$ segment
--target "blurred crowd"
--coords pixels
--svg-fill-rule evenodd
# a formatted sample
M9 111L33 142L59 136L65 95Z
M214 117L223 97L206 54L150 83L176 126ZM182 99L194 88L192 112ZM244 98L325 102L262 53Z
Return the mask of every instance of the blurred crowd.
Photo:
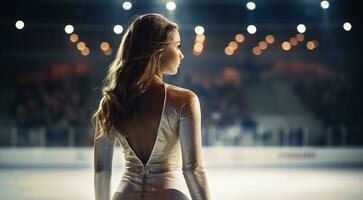
M322 119L325 125L339 124L351 125L359 123L359 111L363 111L361 102L359 102L359 93L354 86L353 82L341 74L323 77L311 76L295 81L295 88L300 97L317 116Z
M25 127L44 126L58 128L64 128L70 126L76 127L79 126L89 125L91 111L90 96L87 92L87 85L89 81L87 77L69 74L53 79L49 78L33 79L26 81L18 81L15 87L16 92L12 106L11 112L14 116L16 120L16 124L20 127Z
M90 102L96 102L98 97L91 95L92 84L90 75L79 75L70 73L54 77L48 75L32 78L30 74L23 78L18 79L14 87L15 94L11 108L11 114L19 128L40 127L46 127L50 135L60 135L56 132L63 129L64 135L68 135L70 131L64 130L71 127L77 128L90 127L91 123L91 116L96 107ZM183 74L165 82L190 89L198 95L201 104L202 124L204 128L216 126L220 128L234 127L240 127L246 130L256 131L258 127L258 122L250 112L246 102L244 88L249 79L241 80L241 72L234 68L226 68L222 73L214 77L208 75L204 76L193 74ZM357 89L352 82L343 75L313 76L295 77L291 79L297 94L312 112L321 119L325 126L336 125L350 126L362 122L359 116L363 110L362 105L357 96Z
M15 117L18 126L40 126L42 125L60 127L89 125L92 112L95 108L93 108L91 103L92 99L91 95L87 94L90 90L90 77L73 75L68 74L54 79L45 79L17 82L15 91L16 91L11 112ZM239 78L236 79L229 77L228 73L218 77L210 78L187 75L181 76L177 81L171 81L171 84L179 85L192 90L197 94L200 100L202 112L202 124L206 126L212 125L225 126L237 124L248 127L255 127L257 122L253 118L250 113L246 104L243 89L243 85ZM317 76L311 76L294 80L294 85L297 93L300 97L316 115L320 117L326 125L333 124L348 124L356 121L352 112L362 111L362 105L355 97L353 83L342 75L336 75L322 78ZM232 74L239 73L234 71Z
M89 77L72 75L67 75L61 76L56 79L49 79L45 78L38 80L31 79L30 81L19 81L16 86L16 91L11 112L15 117L17 125L21 127L43 126L52 127L83 126L89 125L91 116L94 109L91 103L91 95L86 93L90 90ZM171 81L171 84L175 84L192 90L197 94L200 100L202 112L202 124L206 126L212 125L225 126L237 124L251 127L257 124L249 113L244 98L242 84L238 81L228 78L228 73L223 77L217 78L197 79L196 76L189 75L181 76L179 81Z
M246 128L254 128L257 126L257 122L249 112L248 108L245 101L244 93L240 78L236 78L230 77L229 73L227 68L227 73L223 73L221 77L200 78L190 75L184 76L182 80L178 84L195 92L199 97L202 113L202 125L206 127L213 125L216 125L220 127L226 127L232 125L239 125ZM237 70L230 74L240 74Z

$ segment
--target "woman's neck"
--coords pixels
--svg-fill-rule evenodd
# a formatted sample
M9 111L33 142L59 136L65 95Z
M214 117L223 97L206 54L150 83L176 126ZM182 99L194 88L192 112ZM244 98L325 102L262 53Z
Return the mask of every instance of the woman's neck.
M153 82L159 85L160 84L161 86L164 82L163 81L162 73L156 73L153 78Z
M153 89L158 89L162 86L163 86L164 83L161 77L160 77L156 74L155 74L152 79L150 86L148 89L150 91L155 90Z

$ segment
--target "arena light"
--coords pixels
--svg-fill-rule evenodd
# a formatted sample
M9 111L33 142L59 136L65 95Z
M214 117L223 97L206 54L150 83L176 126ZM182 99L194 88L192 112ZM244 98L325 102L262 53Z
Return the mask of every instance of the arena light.
M202 33L203 35L205 30L204 27L200 26L196 26L194 30L196 34L201 35Z
M229 56L233 55L234 51L230 46L226 47L224 50L225 54Z
M246 5L247 9L250 10L254 10L256 8L256 4L253 2L248 2Z
M257 55L261 55L262 51L259 47L254 47L252 50L253 54L259 56Z
M117 34L121 34L123 31L123 27L120 25L115 25L113 29L114 33Z
M65 27L65 31L68 35L69 34L73 33L74 29L75 28L71 25L66 25Z
M293 37L292 38L291 37L289 41L292 46L296 46L298 43L298 42L297 38Z
M81 51L85 49L86 48L86 44L83 42L81 41L77 43L77 49Z
M205 39L205 35L203 34L197 34L195 40L195 42L198 42L203 43Z
M89 48L87 47L85 47L82 51L81 49L81 54L84 56L88 56L90 52Z
M313 41L310 41L306 43L306 45L307 49L312 50L315 48L316 48L316 47Z
M247 28L248 33L253 34L255 34L257 30L256 26L252 25L249 25Z
M346 21L343 25L344 30L346 31L350 31L352 28L352 27L351 23L347 22Z
M20 30L24 28L25 25L23 21L22 20L18 20L15 24L16 28Z
M265 41L269 44L275 43L274 42L275 40L273 35L268 35L265 37Z
M245 39L244 35L242 34L239 34L235 35L235 41L239 43L242 43Z
M176 8L176 3L172 1L170 1L166 3L166 8L171 11L175 10Z
M123 9L126 10L130 10L132 7L132 3L128 1L125 1L122 5Z
M110 47L109 43L107 42L102 42L100 45L100 49L103 51L107 51Z
M77 34L74 33L70 35L70 38L69 38L72 43L73 43L77 42L79 38Z
M264 41L260 41L258 45L258 47L262 50L266 50L268 46L266 42Z
M238 43L234 41L230 41L232 42L229 42L228 46L232 48L234 50L236 50L238 47Z
M286 41L282 43L281 46L284 51L289 51L291 48L291 44L288 42Z
M195 43L193 47L193 51L201 53L199 52L202 52L204 45L201 43Z
M295 35L297 36L296 37L298 41L299 42L300 42L304 41L305 37L304 34L300 33L299 33Z
M297 27L297 31L300 33L304 33L306 30L306 26L303 24L299 24Z
M323 2L322 0L320 4L323 9L328 9L330 5L330 4L327 0L323 0Z

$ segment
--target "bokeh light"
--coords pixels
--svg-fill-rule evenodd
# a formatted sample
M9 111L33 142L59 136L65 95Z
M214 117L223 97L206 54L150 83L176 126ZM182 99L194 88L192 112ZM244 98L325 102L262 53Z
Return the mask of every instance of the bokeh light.
M233 41L231 42L230 42L228 46L229 46L234 50L236 50L238 47L238 43L234 41Z
M132 7L132 3L128 1L125 1L122 5L123 9L126 10L130 10Z
M65 27L65 31L68 35L69 34L73 33L74 29L75 28L71 25L66 25Z
M77 49L81 51L85 49L86 48L86 44L83 42L81 41L77 43Z
M347 22L346 21L343 25L344 30L346 31L350 31L352 28L352 27L351 23Z
M229 55L233 55L234 51L230 46L226 47L224 50L225 54L231 56Z
M304 34L300 33L299 33L295 35L297 36L296 37L298 41L299 42L300 42L304 41L305 37Z
M176 3L172 1L170 1L166 3L166 7L168 11L169 10L172 11L176 9Z
M307 49L312 50L315 48L315 45L313 41L308 41L306 44Z
M268 35L265 37L265 41L269 44L273 44L275 40L275 39L273 35Z
M198 42L203 43L205 40L205 35L203 34L197 34L195 40L195 42Z
M193 49L193 51L200 52L203 50L204 45L201 43L195 43Z
M250 10L254 10L256 8L256 4L253 2L248 2L246 5L247 9Z
M240 43L244 42L245 38L243 34L239 34L235 35L235 41L239 43Z
M25 25L23 21L22 20L18 20L15 24L16 28L20 30L24 28Z
M70 35L70 38L69 38L72 43L76 43L77 42L79 38L77 34L74 33Z
M258 31L257 30L256 26L252 25L249 25L247 28L248 33L253 34L254 34Z
M297 38L293 37L292 38L291 37L289 41L292 46L296 46L298 43L298 42Z
M258 47L262 50L268 49L267 48L268 46L266 42L264 41L260 41L258 45Z
M328 9L330 5L330 4L327 0L323 0L323 2L322 0L320 4L323 9Z
M121 34L123 31L123 27L120 25L115 25L113 29L114 33L117 34Z
M303 24L299 24L297 27L297 31L300 33L304 33L306 30L306 26Z
M291 44L288 42L286 41L282 43L281 46L284 51L289 51L291 48Z
M100 49L103 51L107 51L110 47L109 43L107 42L102 42L100 45Z
M252 50L253 54L256 55L261 55L262 52L260 48L258 47L254 47Z
M81 54L84 56L88 56L90 52L89 48L85 47L82 51L81 49Z
M200 25L196 26L194 30L196 34L204 34L205 29L204 28L203 26L198 26Z

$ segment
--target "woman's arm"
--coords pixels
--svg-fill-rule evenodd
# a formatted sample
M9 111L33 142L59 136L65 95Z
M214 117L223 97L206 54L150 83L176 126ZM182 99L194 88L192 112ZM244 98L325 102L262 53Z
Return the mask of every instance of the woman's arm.
M95 200L110 200L110 190L112 170L112 162L114 147L116 139L111 132L108 136L95 137L94 144L94 178ZM97 131L97 126L96 129Z
M210 196L207 178L205 173L202 155L201 125L201 116L200 105L198 97L192 92L188 92L187 102L182 106L181 110L179 126L179 133L181 145L182 152L183 166L183 173L189 190L191 194L192 200L209 200Z

